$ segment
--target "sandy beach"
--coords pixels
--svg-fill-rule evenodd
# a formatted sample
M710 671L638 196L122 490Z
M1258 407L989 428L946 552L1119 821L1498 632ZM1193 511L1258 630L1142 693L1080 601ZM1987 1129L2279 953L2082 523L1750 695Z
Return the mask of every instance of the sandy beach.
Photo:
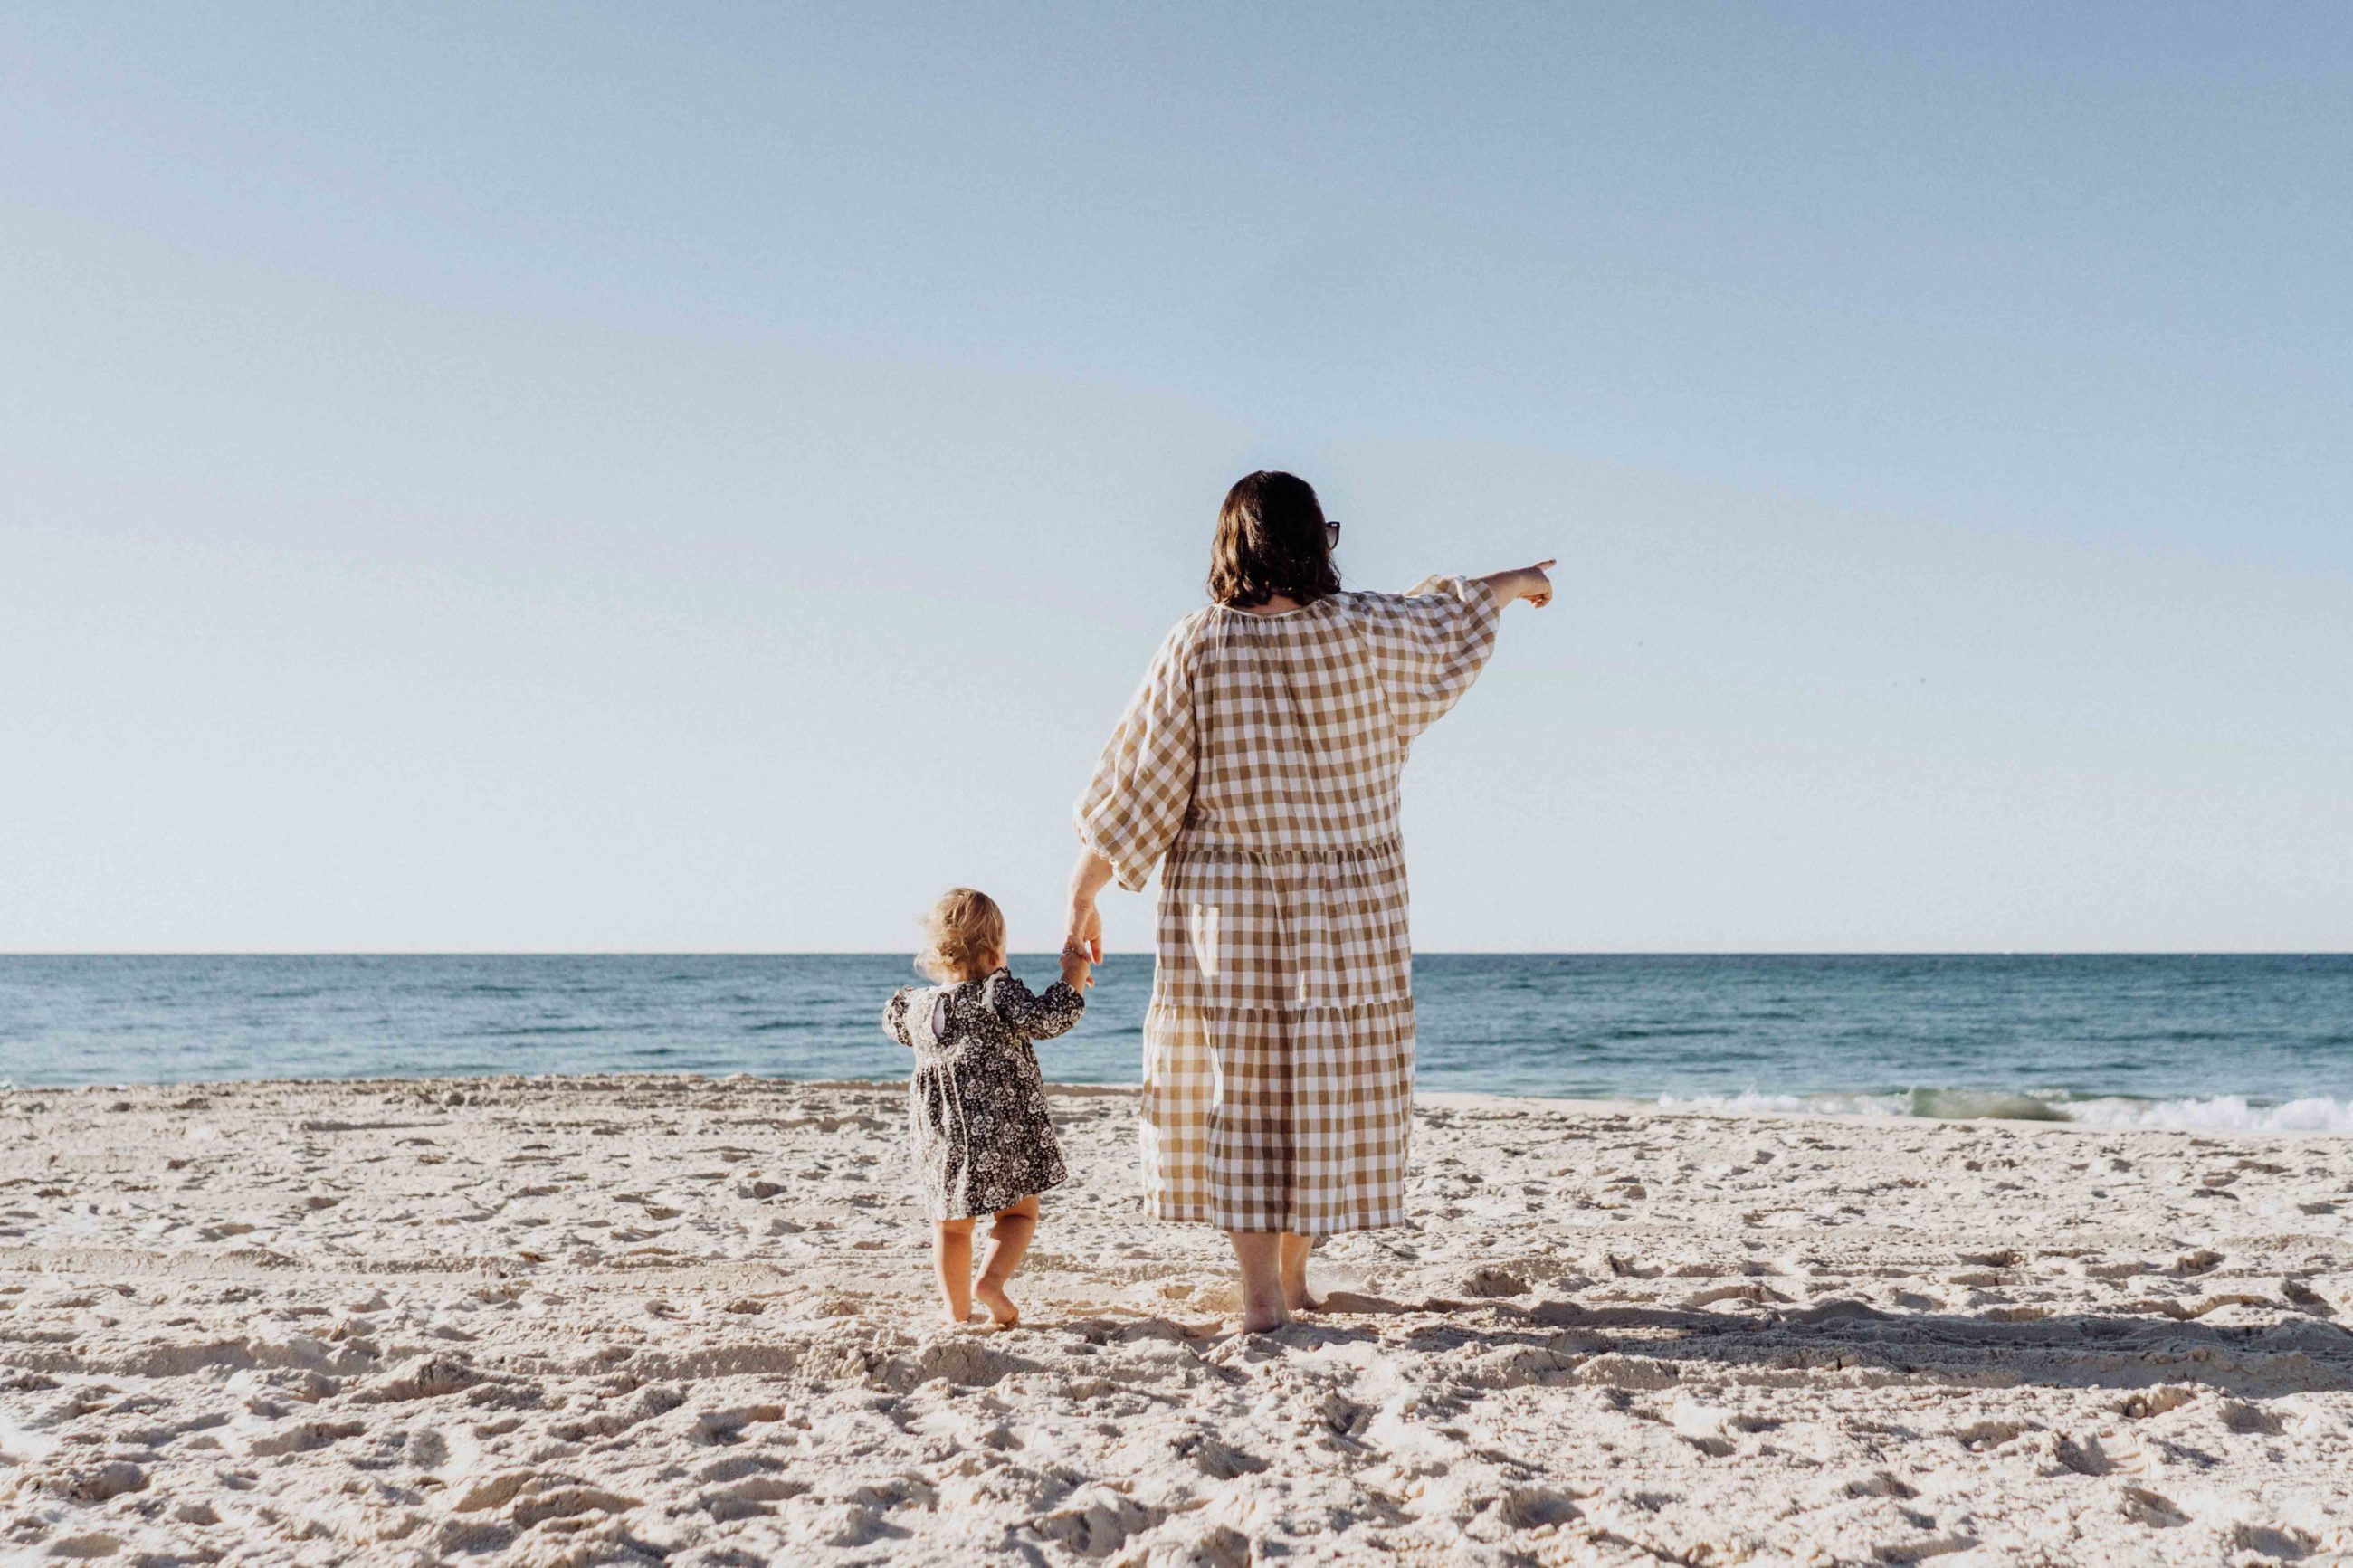
M949 1331L928 1321L925 1232L902 1189L902 1093L894 1086L603 1078L0 1091L0 1553L125 1562L415 1562L467 1555L510 1563L1875 1563L2146 1564L2345 1561L2353 1537L2353 1143L2320 1137L1678 1113L1620 1106L1429 1095L1419 1104L1411 1194L1418 1228L1342 1237L1317 1255L1335 1310L1265 1340L1234 1335L1222 1240L1136 1217L1131 1095L1058 1089L1053 1104L1077 1176L1050 1199L1013 1331Z

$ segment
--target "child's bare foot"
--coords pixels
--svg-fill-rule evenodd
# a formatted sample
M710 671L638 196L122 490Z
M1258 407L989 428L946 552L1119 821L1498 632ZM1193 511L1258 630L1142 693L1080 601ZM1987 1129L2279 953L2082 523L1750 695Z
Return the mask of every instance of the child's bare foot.
M1001 1287L983 1279L975 1289L976 1299L986 1310L997 1327L1009 1329L1019 1321L1019 1311Z
M1005 1292L1005 1284L1018 1266L1035 1233L1039 1215L1039 1199L1032 1194L995 1213L975 1295L985 1307L998 1328L1010 1328L1019 1321L1018 1310Z

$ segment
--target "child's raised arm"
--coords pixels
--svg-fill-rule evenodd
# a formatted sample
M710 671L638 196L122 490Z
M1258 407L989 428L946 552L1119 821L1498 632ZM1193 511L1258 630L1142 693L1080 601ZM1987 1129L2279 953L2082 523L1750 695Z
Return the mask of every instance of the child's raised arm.
M1059 981L1041 994L1032 993L1020 979L1008 973L1000 975L992 984L988 1001L1000 1018L1019 1034L1031 1040L1055 1037L1066 1032L1078 1022L1085 1008L1085 1000L1075 987Z

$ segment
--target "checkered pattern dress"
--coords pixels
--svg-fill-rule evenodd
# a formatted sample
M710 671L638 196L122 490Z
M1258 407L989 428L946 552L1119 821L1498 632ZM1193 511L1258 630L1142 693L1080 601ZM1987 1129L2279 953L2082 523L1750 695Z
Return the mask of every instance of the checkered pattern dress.
M1079 836L1134 890L1162 864L1155 986L1145 1021L1141 1163L1149 1213L1233 1229L1322 1235L1402 1223L1414 1052L1408 885L1398 834L1399 779L1411 741L1467 691L1493 647L1498 607L1484 584L1457 577L1428 580L1406 595L1341 592L1277 616L1210 606L1184 618L1166 637L1111 739L1076 813Z

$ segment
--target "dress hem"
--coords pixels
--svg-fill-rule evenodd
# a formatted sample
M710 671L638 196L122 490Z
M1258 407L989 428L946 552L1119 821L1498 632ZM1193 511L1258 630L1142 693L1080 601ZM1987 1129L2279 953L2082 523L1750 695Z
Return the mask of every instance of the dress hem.
M1066 1173L1041 1185L1019 1193L1003 1204L976 1209L969 1213L949 1214L927 1214L927 1220L932 1223L943 1223L948 1221L990 1217L1027 1197L1038 1196L1069 1184L1070 1176Z
M1220 1230L1240 1230L1247 1234L1282 1231L1320 1239L1357 1231L1413 1227L1411 1219L1402 1215L1393 1218L1369 1218L1316 1227L1290 1225L1263 1226L1238 1224L1204 1208L1166 1205L1147 1196L1145 1203L1145 1217L1166 1223L1206 1225Z

